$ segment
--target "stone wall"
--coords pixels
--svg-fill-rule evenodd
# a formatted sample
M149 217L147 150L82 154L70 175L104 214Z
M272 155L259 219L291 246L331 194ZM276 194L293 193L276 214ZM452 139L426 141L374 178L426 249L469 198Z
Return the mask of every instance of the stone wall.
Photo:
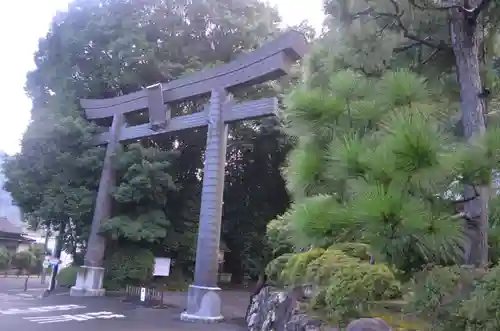
M299 309L300 300L304 295L302 287L298 287L290 291L286 291L280 290L271 286L265 286L259 292L252 296L246 315L246 322L249 331L338 331L339 329L328 326L323 320L301 313ZM364 318L352 322L347 326L346 331L392 331L391 327L383 320L375 318Z

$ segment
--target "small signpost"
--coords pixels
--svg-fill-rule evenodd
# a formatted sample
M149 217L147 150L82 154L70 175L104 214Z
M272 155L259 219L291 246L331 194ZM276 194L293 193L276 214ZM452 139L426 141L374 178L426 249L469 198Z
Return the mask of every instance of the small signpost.
M57 274L57 271L59 266L62 262L61 260L53 256L46 256L44 261L43 264L43 268L46 269L51 268L52 270L50 282L45 294L47 294L55 288L56 279L55 278Z
M44 260L42 265L43 267L43 269L47 269L50 265L50 264L49 260Z
M141 288L140 297L140 301L143 302L146 300L146 288L142 287Z

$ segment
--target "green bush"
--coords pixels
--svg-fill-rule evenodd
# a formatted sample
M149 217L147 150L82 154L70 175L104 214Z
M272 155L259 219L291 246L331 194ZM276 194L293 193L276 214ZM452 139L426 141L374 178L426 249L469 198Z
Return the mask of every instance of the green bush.
M11 265L15 268L20 272L27 272L31 271L33 267L35 267L37 262L36 257L32 252L28 251L21 251L14 254L11 261Z
M466 330L496 331L500 329L500 265L493 268L478 282L476 287L468 299L464 301L460 309L459 314L463 321L465 319Z
M71 287L75 285L78 271L79 271L80 267L73 266L69 266L59 270L57 277L58 285L61 287Z
M347 264L338 269L330 280L329 284L323 293L320 294L327 310L331 318L342 324L352 319L361 317L372 310L377 301L392 298L400 294L400 283L395 279L394 275L386 265L380 264L373 265L366 263L360 263L358 264Z
M307 281L305 277L305 271L309 263L313 261L322 255L326 251L320 248L316 248L305 252L294 254L289 258L287 263L282 273L282 281L288 285L297 284L301 284Z
M279 256L270 262L266 267L265 271L266 275L270 281L276 284L281 284L284 280L283 270L284 270L289 260L294 254L284 254Z
M11 262L11 256L10 252L6 249L2 247L0 247L0 271L8 269L9 266Z
M39 274L42 272L43 268L43 262L45 254L44 248L44 244L32 244L30 247L29 251L34 255L35 259L34 263L30 270L28 271L32 274Z
M118 251L114 252L106 262L106 276L104 284L108 290L113 290L122 288L128 285L140 285L145 284L151 281L155 263L154 256L149 250L138 248L125 248Z
M464 321L459 312L463 302L470 297L476 283L484 274L484 272L471 268L458 266L442 267L438 266L429 270L425 270L416 277L413 284L412 295L409 301L409 309L418 316L424 320L430 322L435 330L459 330L463 325Z
M328 249L322 254L320 256L309 263L303 272L305 271L305 280L309 283L321 286L328 285L332 277L334 277L337 271L347 265L358 265L362 262L359 259L349 256L339 250L333 249Z
M387 265L383 264L371 264L358 258L350 256L338 249L313 249L306 252L282 256L274 260L267 266L266 273L272 279L277 279L282 283L290 285L302 284L306 283L315 285L315 293L310 303L310 308L321 311L327 314L337 322L344 322L351 318L357 318L370 311L374 301L391 299L401 297L401 285ZM351 250L354 246L348 246Z
M364 261L370 261L370 246L366 244L360 243L339 243L331 246L329 249L339 250L346 254L346 255L357 258Z

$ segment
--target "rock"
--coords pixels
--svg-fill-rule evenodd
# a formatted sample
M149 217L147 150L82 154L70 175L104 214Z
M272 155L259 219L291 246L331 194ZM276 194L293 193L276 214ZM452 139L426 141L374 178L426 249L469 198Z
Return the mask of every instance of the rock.
M296 314L291 317L289 321L285 325L285 331L321 331L324 329L325 323L320 319L310 317L305 314Z
M302 295L295 289L288 291L281 291L275 288L267 286L262 288L257 294L253 295L249 306L247 312L246 320L249 331L338 331L338 329L329 327L324 321L318 318L311 317L299 311L299 300ZM392 328L383 320L379 318L363 318L351 322L347 327L346 331L392 331Z
M298 294L296 289L289 291L281 291L275 288L269 287L263 287L261 291L253 296L247 311L246 321L249 331L337 331L328 327L321 319L309 317L305 314L300 314L298 298L302 296Z
M346 331L392 331L392 329L383 319L377 318L363 318L353 321L347 326Z

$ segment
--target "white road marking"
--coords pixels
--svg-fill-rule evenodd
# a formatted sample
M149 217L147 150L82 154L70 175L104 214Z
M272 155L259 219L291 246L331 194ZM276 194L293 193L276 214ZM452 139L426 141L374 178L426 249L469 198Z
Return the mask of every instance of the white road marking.
M0 300L5 301L9 301L30 300L34 299L34 297L30 295L24 295L12 294L0 293Z
M29 294L25 293L19 293L15 295L22 297L27 297L32 298L33 296Z
M82 314L72 315L67 314L54 316L36 317L23 317L23 319L32 322L39 324L59 323L62 322L76 321L80 322L85 321L97 319L104 319L125 318L126 316L121 314L117 314L110 312L104 311L99 312L94 312L86 313Z
M86 306L76 305L58 305L54 306L51 306L33 307L21 309L19 308L13 308L5 310L0 310L0 314L7 315L15 315L35 313L42 313L56 311L66 311L76 309L81 309L86 308Z
M47 289L47 286L39 288L29 288L25 291L42 291ZM20 288L18 289L10 289L6 291L11 292L21 292L19 291L25 292L24 289Z

